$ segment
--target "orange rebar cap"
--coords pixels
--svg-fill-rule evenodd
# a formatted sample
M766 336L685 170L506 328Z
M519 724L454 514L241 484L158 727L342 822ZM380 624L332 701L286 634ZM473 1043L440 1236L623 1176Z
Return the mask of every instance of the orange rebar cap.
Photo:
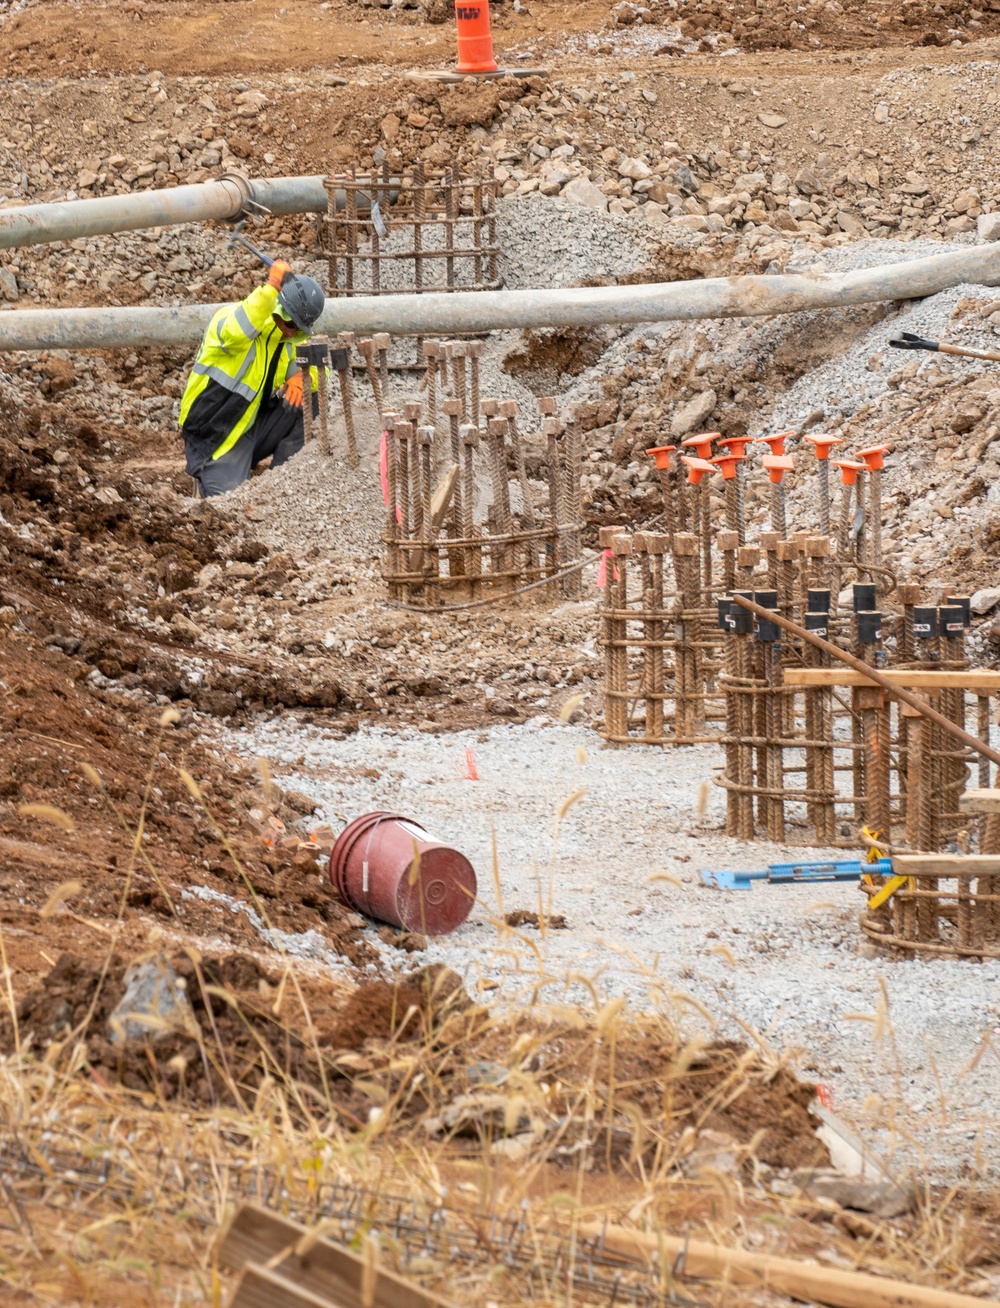
M717 443L722 446L728 448L730 452L736 459L741 460L745 457L745 447L752 439L748 436L734 436L719 439Z
M804 439L814 445L816 457L820 461L826 461L829 457L830 451L833 446L842 443L842 438L827 434L805 435Z
M716 456L710 461L715 465L721 470L724 481L736 478L738 465L742 460L742 455L731 452Z
M892 450L891 444L884 444L880 446L871 447L856 452L856 457L863 460L869 472L880 470L884 467L884 455Z
M657 469L669 469L670 463L670 454L678 448L674 445L666 445L668 446L646 448L645 453L653 458Z
M720 432L712 432L695 435L685 438L681 443L683 447L693 448L700 459L707 460L711 458L713 441L720 436Z
M846 460L841 460L831 461L833 465L841 470L842 484L846 486L852 486L856 483L858 472L866 470L867 465L863 462L858 462Z
M773 455L763 456L761 461L764 468L768 470L770 481L775 484L781 484L785 472L794 470L794 463L791 456L785 455Z
M754 443L762 443L767 444L770 448L771 455L778 456L784 456L785 452L784 441L795 434L794 429L790 429L775 435L758 438Z
M490 24L489 0L456 0L455 9L456 16L458 60L455 71L464 74L487 73L497 71L497 65L494 55Z
M688 483L696 486L700 484L705 474L719 471L714 464L702 458L691 456L681 456L682 461L688 466Z

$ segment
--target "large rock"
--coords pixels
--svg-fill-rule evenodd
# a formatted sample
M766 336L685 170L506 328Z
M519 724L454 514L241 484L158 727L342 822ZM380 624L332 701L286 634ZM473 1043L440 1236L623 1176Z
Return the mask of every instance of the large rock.
M16 302L19 297L19 293L17 283L15 276L8 268L0 266L0 295L5 300L9 302Z
M183 986L165 958L160 956L129 966L124 977L126 988L123 998L107 1019L109 1039L115 1044L129 1039L146 1039L154 1041L178 1030L192 1032L197 1030L196 1020Z
M910 1185L899 1185L894 1180L867 1181L852 1179L829 1172L800 1168L793 1175L793 1180L818 1198L832 1199L841 1207L874 1214L885 1219L899 1216L913 1209L915 1197Z
M980 215L977 221L977 232L979 239L985 242L990 242L1000 240L1000 213L989 213Z
M711 389L696 395L676 411L671 422L671 437L681 437L687 435L699 428L707 421L717 404L717 393Z
M672 226L683 231L699 232L699 233L711 231L709 220L702 215L684 214L671 220Z
M983 615L994 609L1000 602L1000 588L993 587L979 590L972 595L970 601L970 607L972 614Z
M804 165L795 176L794 183L800 194L810 196L821 193L824 189L822 181L810 167Z
M643 160L636 158L625 158L618 166L618 174L633 181L646 180L652 176L652 169Z
M599 187L588 179L583 177L578 177L569 182L561 192L562 198L572 203L607 212L609 202L607 196L603 194Z

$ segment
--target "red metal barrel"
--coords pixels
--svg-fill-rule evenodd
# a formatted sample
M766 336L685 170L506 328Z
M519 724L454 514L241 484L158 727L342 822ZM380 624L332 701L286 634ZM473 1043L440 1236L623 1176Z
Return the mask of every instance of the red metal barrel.
M466 856L432 838L422 827L400 814L379 810L354 819L340 834L330 854L329 873L337 892L361 913L392 925L434 936L448 934L462 924L470 913L477 891L476 873Z

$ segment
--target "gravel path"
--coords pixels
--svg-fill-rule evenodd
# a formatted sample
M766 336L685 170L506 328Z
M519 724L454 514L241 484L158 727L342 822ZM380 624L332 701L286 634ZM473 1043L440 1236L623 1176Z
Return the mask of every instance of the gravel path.
M721 834L725 801L709 783L720 757L711 747L669 752L604 750L592 731L537 718L527 724L449 735L364 730L344 741L333 741L318 728L297 726L286 717L227 737L243 756L265 755L283 783L314 796L334 826L370 809L401 810L465 852L478 869L480 900L468 923L451 937L432 942L428 955L459 970L471 992L494 1002L584 1000L624 994L637 1009L654 1003L674 1006L691 1030L704 1030L710 1013L720 1035L745 1037L752 1028L774 1049L793 1051L806 1074L832 1085L837 1111L887 1151L945 1181L971 1165L1000 1173L1000 1161L987 1142L997 1137L1000 1056L982 1040L991 1031L1000 1047L1000 963L914 962L874 956L857 927L860 895L850 883L804 887L756 886L750 892L721 892L700 886L699 868L756 868L804 853L762 843L744 845ZM549 906L567 918L568 930L498 929L501 911ZM555 810L581 791L559 828L556 848ZM478 782L464 779L467 750L474 751ZM387 966L406 966L406 957L385 948ZM491 872L496 835L498 884Z

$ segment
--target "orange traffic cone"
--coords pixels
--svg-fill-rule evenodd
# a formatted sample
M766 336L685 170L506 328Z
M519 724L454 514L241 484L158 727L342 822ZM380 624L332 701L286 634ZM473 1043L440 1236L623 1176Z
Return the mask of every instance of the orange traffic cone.
M458 60L456 71L461 74L479 74L496 72L498 67L494 55L490 24L489 0L456 0L456 11Z

